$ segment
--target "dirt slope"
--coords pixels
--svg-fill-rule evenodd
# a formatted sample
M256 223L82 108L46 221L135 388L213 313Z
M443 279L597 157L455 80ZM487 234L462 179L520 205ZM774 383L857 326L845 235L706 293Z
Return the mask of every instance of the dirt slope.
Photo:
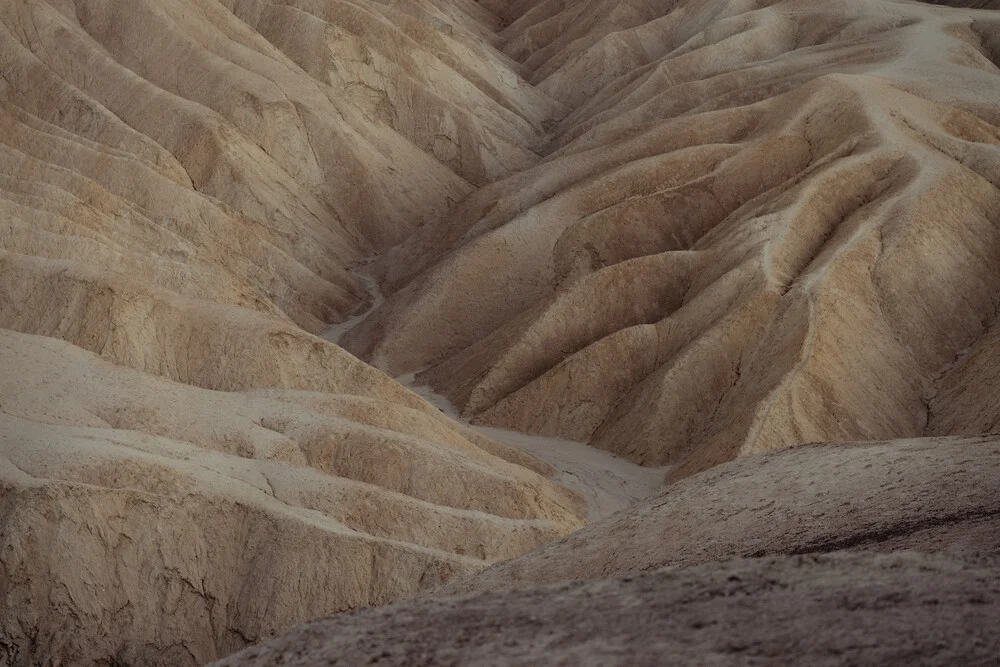
M536 86L572 110L553 127L542 163L477 191L447 217L422 228L370 267L388 294L387 301L341 339L345 347L394 375L413 371L479 423L587 442L646 465L674 465L676 479L738 456L808 442L983 433L998 429L996 386L1000 189L1000 68L1000 17L994 12L875 0L844 2L594 2L493 3L506 22L501 49L524 65Z
M681 480L733 459L812 442L905 439L899 442L797 449L712 470L564 541L453 585L492 589L743 556L851 548L948 550L978 565L854 557L733 564L750 577L772 565L796 592L791 599L760 599L755 615L838 590L918 619L882 657L916 649L933 658L972 660L994 645L969 643L963 655L941 652L923 625L933 586L902 594L922 566L951 582L943 633L978 603L994 612L993 569L997 552L995 439L975 437L1000 429L1000 16L994 11L885 0L544 0L10 0L0 3L0 544L0 663L200 665L317 616L406 598L566 535L624 496L583 498L556 483L586 461L549 463L452 419L391 378L414 372L475 422L551 439L508 439L544 454L545 443L588 443ZM650 479L628 468L612 480L630 499L647 494ZM849 572L873 566L887 599L856 591ZM687 580L714 599L727 566L705 567ZM573 594L539 592L553 614L579 604ZM514 615L528 596L482 599ZM812 633L840 608L819 605L815 625L788 631ZM843 639L871 621L863 614L845 619ZM668 576L634 595L674 590ZM893 615L878 632L894 636Z
M467 0L407 4L190 0L14 0L0 5L0 418L0 664L201 664L319 615L392 601L525 551L583 525L587 510L580 498L544 477L556 471L545 463L459 425L377 370L315 335L367 308L368 291L351 269L359 260L398 243L483 183L535 164L544 120L563 110L524 81L523 71L489 44L498 19Z
M883 551L911 550L929 552L941 551L976 562L1000 564L1000 439L985 437L813 445L748 457L715 468L667 487L657 496L522 557L496 565L476 575L446 584L441 592L505 591L514 588L652 570L667 566L686 566L735 558L777 554L823 553L843 549Z
M285 636L225 659L222 665L411 664L657 664L663 662L730 665L991 664L998 648L992 628L1000 619L1000 571L1000 442L995 438L949 439L815 445L748 457L673 484L660 495L526 555L447 584L430 595L382 609L339 615L297 627Z
M391 602L500 559L513 557L582 525L583 501L534 472L499 456L545 470L545 465L450 423L433 410L408 407L391 400L356 395L269 389L235 393L199 389L117 366L66 343L49 338L2 332L0 336L2 414L0 418L0 634L5 664L41 664L56 658L67 664L202 664L313 618L338 611Z
M345 614L302 626L286 636L223 660L219 665L420 665L443 664L523 665L621 665L673 663L727 665L765 664L780 665L991 664L1000 648L1000 640L991 627L1000 617L1000 592L997 568L977 567L951 559L915 554L854 554L751 559L672 570L625 579L606 579L504 594L418 600L380 609Z

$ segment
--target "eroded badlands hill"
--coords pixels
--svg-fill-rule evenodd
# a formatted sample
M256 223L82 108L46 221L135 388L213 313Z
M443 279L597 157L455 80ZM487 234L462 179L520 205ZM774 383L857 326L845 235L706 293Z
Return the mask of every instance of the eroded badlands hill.
M322 614L399 600L580 529L587 511L579 496L552 482L553 467L452 419L390 378L415 372L477 423L590 443L648 466L671 465L670 482L746 455L808 442L987 434L1000 424L1000 283L1000 18L995 11L883 0L585 0L8 0L0 5L0 660L13 664L201 664ZM902 451L914 457L899 489L924 488L936 468L951 470L954 489L996 489L995 465L957 455L965 440L876 445L875 467ZM586 569L633 525L685 525L642 506L594 529L564 576L620 571ZM975 506L970 494L895 504L875 496L869 517L905 523ZM874 562L863 556L813 564L830 570L831 588L811 589L798 561L776 565L803 596L855 591L849 572ZM915 560L885 590L894 599L914 571L930 567L955 584L957 609L985 575L971 566ZM637 562L662 564L708 540L690 525L690 542L634 544ZM859 465L858 448L838 446L814 461L819 471L840 455ZM832 541L861 531L847 519L813 535ZM570 543L553 547L490 572L528 567ZM814 463L790 458L773 462L789 479ZM770 534L760 553L787 553L786 535ZM714 596L717 570L691 574ZM738 534L718 549L747 556ZM828 488L831 517L846 487ZM340 327L344 349L318 336ZM966 534L934 531L933 544ZM761 565L735 565L757 578Z
M791 665L990 664L1000 646L991 628L1000 620L1000 498L1000 444L995 437L825 444L755 455L691 477L668 487L662 494L531 553L446 585L431 596L381 609L340 615L301 626L284 636L226 659L224 665L382 664L659 664L665 660L696 664L744 665L750 663Z
M809 442L989 432L999 424L997 328L1000 252L1000 17L994 12L875 0L842 3L700 1L493 3L506 22L501 48L526 68L533 84L572 110L551 130L545 160L530 169L477 191L448 216L423 227L372 267L389 298L341 342L394 375L412 370L480 423L585 441L648 465L676 465L675 479L744 454Z
M499 20L471 2L384 4L194 0L16 0L0 3L0 403L0 662L7 664L201 664L321 614L394 600L525 551L583 525L586 508L578 497L545 478L552 467L461 426L389 378L314 335L366 308L369 294L350 269L357 261L401 241L483 183L534 163L543 120L561 107L530 86L486 38Z
M3 413L0 417L0 519L3 527L0 626L11 664L37 664L54 657L73 664L103 664L112 657L126 664L201 664L301 622L336 611L386 603L523 552L581 525L581 501L531 470L499 458L508 452L474 434L463 434L431 411L369 396L273 389L234 393L200 389L117 366L66 343L49 338L4 332L0 337ZM527 456L514 451L508 458L531 465Z
M666 656L680 662L744 665L753 660L767 664L989 664L998 649L996 636L981 626L1000 621L1000 497L1000 444L995 437L824 444L750 456L678 482L651 499L531 553L443 586L434 595L382 609L337 616L301 626L284 636L224 660L225 665L362 664L373 658L390 665L448 662L460 664L656 664Z

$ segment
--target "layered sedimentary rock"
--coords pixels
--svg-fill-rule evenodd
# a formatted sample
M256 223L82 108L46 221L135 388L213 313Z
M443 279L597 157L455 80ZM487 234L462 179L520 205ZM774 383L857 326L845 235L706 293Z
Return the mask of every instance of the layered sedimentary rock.
M521 553L583 525L581 499L543 477L547 465L458 427L412 397L412 405L385 396L279 389L225 392L202 389L114 365L63 341L5 331L0 337L2 415L0 419L0 642L6 664L37 664L57 659L66 664L201 664L313 618L356 607L384 604Z
M13 664L201 664L323 614L388 603L452 582L444 591L491 590L500 597L432 603L331 622L346 642L303 647L303 659L369 657L352 639L357 623L378 622L391 642L446 622L490 648L512 635L483 633L477 613L504 619L536 600L554 620L578 609L586 639L614 636L623 605L673 599L682 623L716 611L675 597L680 586L718 598L732 575L758 582L744 590L752 619L822 597L857 600L865 613L847 615L833 602L779 638L737 635L770 656L842 617L845 638L875 622L888 659L913 652L967 662L996 650L968 614L996 611L997 490L996 447L1000 385L1000 18L989 3L783 0L481 0L9 0L0 5L0 558L0 661ZM579 496L550 481L554 467L451 419L389 377L410 373L446 396L476 423L589 443L647 466L671 466L667 494L473 579L470 574L581 528L588 510ZM508 589L673 565L704 568L642 580L518 594ZM949 551L937 557L788 556L841 549ZM968 631L967 653L946 653L934 633ZM518 660L545 646L540 629L516 626L527 647ZM437 635L429 655L474 658ZM935 598L948 609L935 630L924 605ZM609 607L594 610L579 600L608 593ZM640 658L631 640L608 659ZM790 592L770 597L767 570ZM763 555L775 558L718 566L717 560ZM726 625L691 651L731 636ZM641 633L675 638L654 622ZM430 621L392 626L425 611ZM917 575L931 571L945 593Z
M999 382L996 349L1000 212L1000 18L993 12L892 2L682 2L493 3L507 24L500 47L527 68L531 82L571 110L552 130L541 164L480 189L442 220L423 227L371 267L389 298L342 339L344 346L393 374L413 371L480 423L585 441L647 465L675 465L675 479L745 454L810 442L979 433L995 430L1000 418L995 392L981 389Z
M387 4L219 2L215 0L17 0L0 5L0 385L0 660L6 664L201 664L318 615L395 600L527 550L583 525L586 509L578 497L546 479L552 467L461 426L380 372L314 335L366 308L371 297L351 267L441 216L476 185L533 164L543 118L560 111L483 38L498 20L471 2Z

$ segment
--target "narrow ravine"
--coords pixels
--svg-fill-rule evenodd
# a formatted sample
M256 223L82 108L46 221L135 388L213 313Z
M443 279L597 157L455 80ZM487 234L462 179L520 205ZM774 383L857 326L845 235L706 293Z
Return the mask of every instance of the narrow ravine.
M396 380L413 391L453 419L475 429L487 437L538 457L556 468L557 472L553 479L583 496L587 503L589 520L593 522L603 519L657 492L662 486L667 467L643 467L604 451L576 441L534 435L498 428L478 425L463 417L455 406L444 396L437 393L429 386L420 384L416 379L418 371L399 376ZM365 312L332 326L324 333L323 338L336 344L344 333L361 321L385 300L374 278L355 269L353 273L370 291L370 306Z
M384 298L376 280L371 276L356 269L353 269L349 272L361 282L369 293L370 304L364 311L339 323L331 325L321 337L330 342L337 344L343 335L349 330L361 322L374 310L384 302Z

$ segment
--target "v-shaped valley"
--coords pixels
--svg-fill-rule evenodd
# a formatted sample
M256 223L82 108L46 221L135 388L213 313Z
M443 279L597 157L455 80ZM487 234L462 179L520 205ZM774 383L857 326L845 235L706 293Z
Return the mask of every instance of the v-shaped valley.
M0 4L0 664L19 665L203 665L323 616L415 598L396 606L334 616L228 658L225 664L643 664L662 663L986 664L1000 648L989 620L1000 618L1000 311L1000 7L994 2L748 0L8 0Z

